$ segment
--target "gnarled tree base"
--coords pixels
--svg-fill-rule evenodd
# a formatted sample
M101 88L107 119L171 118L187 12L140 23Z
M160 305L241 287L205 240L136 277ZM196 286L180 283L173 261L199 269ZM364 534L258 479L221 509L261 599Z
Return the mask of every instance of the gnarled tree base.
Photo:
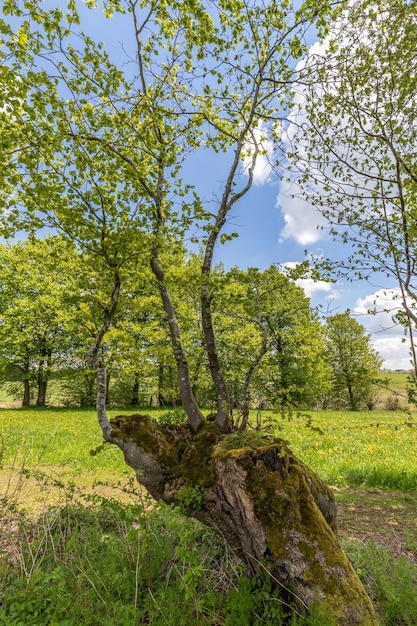
M336 534L336 507L330 490L310 469L295 457L282 440L269 440L242 434L223 435L214 423L205 422L194 435L187 425L158 427L149 416L119 416L112 423L113 429L109 440L122 448L126 461L137 473L139 482L145 486L154 498L188 507L188 512L221 535L232 549L249 562L254 570L270 574L273 583L281 587L284 593L305 608L318 601L340 625L375 625L376 621L371 603L352 567L339 545Z

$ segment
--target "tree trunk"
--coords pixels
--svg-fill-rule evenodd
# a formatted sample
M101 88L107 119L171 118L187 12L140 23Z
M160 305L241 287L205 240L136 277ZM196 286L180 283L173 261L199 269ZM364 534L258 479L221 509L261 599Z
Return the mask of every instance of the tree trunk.
M46 397L48 382L51 374L52 354L50 350L44 347L43 346L40 353L41 357L38 366L37 385L38 389L37 392L36 407L44 407L46 403Z
M24 382L23 380L24 386L24 393L22 403L22 407L26 407L30 406L30 383L29 379L28 379L25 374Z
M22 407L26 407L30 406L31 395L30 384L30 368L29 357L25 357L22 366L18 365L18 368L22 370L23 374L23 380L24 390L22 402Z
M139 384L140 382L139 377L139 373L136 372L134 376L134 380L132 389L131 398L130 402L131 406L138 406L139 404Z
M182 405L187 415L189 424L195 432L204 419L193 393L189 372L189 367L184 348L182 344L181 335L173 303L168 289L165 283L165 274L158 262L158 248L156 245L153 250L153 256L151 260L151 268L158 282L158 286L164 308L167 318L173 352L177 368L178 380Z
M96 372L93 370L84 370L82 373L81 388L83 393L80 398L80 406L83 407L89 406L93 406L95 402L95 390Z
M44 407L46 403L46 396L48 381L46 380L41 379L39 380L38 381L38 389L36 402L36 406L39 407Z
M202 288L201 301L201 305L202 325L207 355L211 376L217 392L217 421L222 431L226 433L230 431L230 423L231 407L228 389L218 355L212 319L210 298L207 294L207 285Z
M273 584L279 586L285 598L305 609L318 601L340 626L374 626L376 622L372 606L358 578L339 545L336 533L336 506L331 492L313 472L293 455L282 440L254 439L247 433L224 436L216 423L204 421L195 434L188 425L160 427L147 415L118 416L111 423L112 430L105 439L120 446L128 465L135 469L139 480L155 499L185 506L190 514L220 534L232 549L249 562L254 571L270 577Z
M349 381L347 384L348 395L349 399L349 406L350 410L355 411L357 410L357 404L354 392L353 387Z

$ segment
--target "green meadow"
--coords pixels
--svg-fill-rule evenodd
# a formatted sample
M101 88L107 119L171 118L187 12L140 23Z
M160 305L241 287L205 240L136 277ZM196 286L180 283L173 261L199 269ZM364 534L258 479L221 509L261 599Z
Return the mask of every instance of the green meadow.
M164 626L224 626L336 626L316 607L306 618L294 606L289 607L267 580L252 577L247 568L206 527L182 516L178 509L151 502L135 482L133 472L125 466L121 452L115 446L103 445L94 410L57 408L0 409L0 626L135 626L143 623ZM267 412L262 415L263 424L270 434L285 439L296 454L335 489L341 515L341 540L374 603L380 626L414 626L417 622L417 527L414 519L417 502L417 415L400 410L355 412L319 411L286 417ZM111 416L136 410L110 409ZM400 534L404 543L400 554L396 540ZM152 409L155 420L162 413Z
M357 412L317 411L285 418L271 412L264 412L263 422L271 433L286 440L295 453L330 485L355 487L362 486L405 490L417 490L417 463L416 455L417 433L417 414L400 411L361 411ZM122 476L129 471L124 464L121 452L114 446L106 445L97 455L93 452L103 443L94 410L53 408L43 409L0 409L0 426L3 474L12 466L42 469L51 468L65 478L85 484L94 479L103 480ZM157 419L162 411L145 409ZM110 417L122 413L122 409L110 409ZM125 413L138 411L130 409Z

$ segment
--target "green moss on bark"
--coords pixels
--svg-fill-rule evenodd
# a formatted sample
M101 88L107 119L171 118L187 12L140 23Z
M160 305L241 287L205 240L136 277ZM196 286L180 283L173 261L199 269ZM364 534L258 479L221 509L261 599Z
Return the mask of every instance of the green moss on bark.
M294 456L282 440L253 448L246 447L230 451L219 445L215 453L217 457L232 459L246 471L246 487L252 498L254 513L265 529L268 552L264 559L272 562L279 571L293 572L294 579L303 587L311 587L311 602L317 601L335 618L338 624L358 624L369 626L376 624L372 606L350 563L339 546L335 530L335 506L332 493L312 471Z
M221 432L214 422L203 422L195 435L186 424L166 426L160 426L148 415L135 414L128 416L119 416L111 420L112 430L112 436L123 441L131 441L155 458L161 465L165 471L168 479L172 477L178 478L179 484L194 487L208 488L215 480L214 462L212 452L215 445L221 436Z

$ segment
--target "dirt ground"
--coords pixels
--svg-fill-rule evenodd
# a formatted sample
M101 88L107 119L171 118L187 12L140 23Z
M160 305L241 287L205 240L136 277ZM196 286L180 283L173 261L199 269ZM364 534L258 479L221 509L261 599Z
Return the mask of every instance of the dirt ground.
M411 493L387 492L374 489L364 489L334 488L338 509L338 532L340 537L363 542L372 539L376 544L390 549L393 556L403 556L417 563L417 493Z

